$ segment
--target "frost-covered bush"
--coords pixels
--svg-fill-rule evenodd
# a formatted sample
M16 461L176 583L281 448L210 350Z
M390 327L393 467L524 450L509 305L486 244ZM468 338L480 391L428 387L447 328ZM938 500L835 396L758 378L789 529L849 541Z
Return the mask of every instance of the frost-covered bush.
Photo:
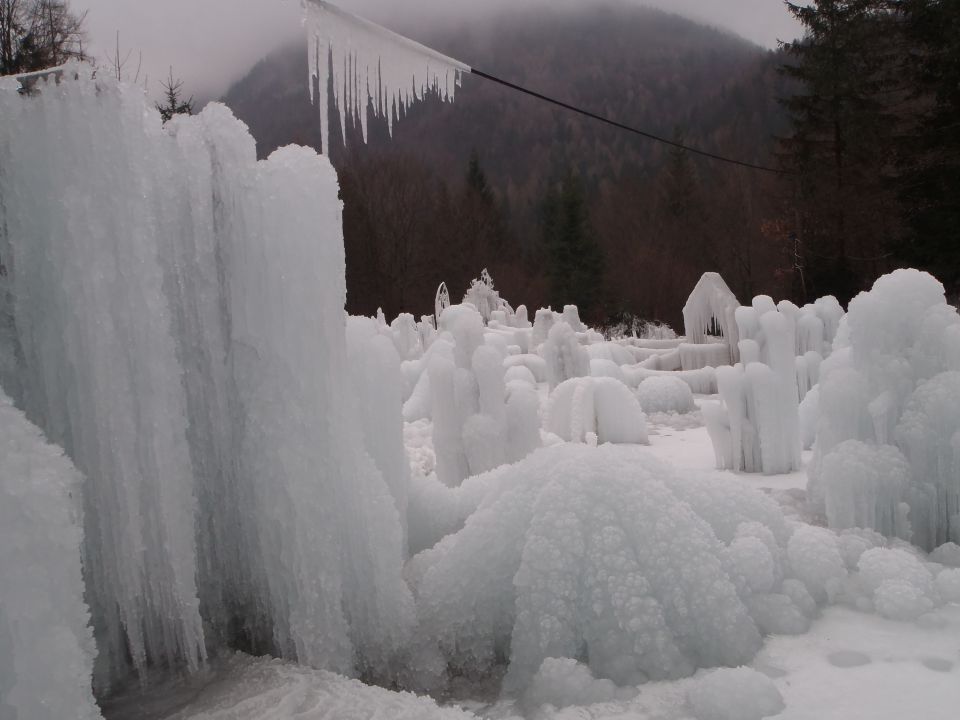
M681 379L667 376L650 377L642 381L637 389L637 396L644 412L648 414L653 413L686 413L694 411L696 407L690 386Z
M556 388L551 394L545 410L543 424L546 430L569 442L587 442L592 435L600 443L637 443L644 444L648 443L646 417L637 399L627 386L618 380L606 377L587 377L568 380Z
M688 693L688 699L696 720L758 720L779 714L785 707L782 696L770 678L754 669L741 667L716 670L697 679Z
M894 444L910 464L910 480L903 485L900 500L906 506L912 542L929 550L953 538L960 521L960 464L957 447L960 434L960 314L945 301L943 286L932 276L915 270L899 270L878 280L870 291L856 296L837 330L833 354L822 364L815 458L810 468L808 493L815 509L826 515L825 457L846 440L859 440L875 448L875 464L883 464L880 446ZM898 533L890 524L874 528L888 534Z
M480 278L472 281L463 299L463 303L472 305L481 315L485 323L489 321L493 313L509 309L509 304L500 297L499 293L494 287L494 282L488 271L484 269L481 273Z
M32 425L0 389L0 717L36 720L92 720L101 717L90 688L95 651L81 573L80 475L59 448L49 445L38 428Z
M487 673L509 656L508 689L524 690L548 657L587 657L592 674L626 686L648 679L672 678L690 674L697 667L740 664L749 660L760 646L760 634L731 574L732 565L712 526L725 528L724 508L713 505L703 482L689 481L636 448L609 446L593 449L573 444L538 451L517 465L501 468L483 501L461 530L412 560L409 575L415 579L422 631L436 641L451 667L463 673ZM779 558L786 530L773 502L739 485L729 501L743 522L755 522L764 529ZM750 493L763 499L741 505L736 501ZM761 521L767 516L774 518L770 528ZM762 597L743 588L744 596Z

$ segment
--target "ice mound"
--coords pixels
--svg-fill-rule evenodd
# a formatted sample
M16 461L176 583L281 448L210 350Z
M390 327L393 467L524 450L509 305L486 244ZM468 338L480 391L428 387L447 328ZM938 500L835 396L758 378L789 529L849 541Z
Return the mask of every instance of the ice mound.
M252 657L238 653L212 663L209 672L195 680L176 681L141 690L125 704L126 697L115 703L115 716L141 718L143 708L171 708L170 714L160 713L164 720L317 720L476 720L476 715L455 707L440 707L432 699L407 692L391 691L326 671L316 670L279 660Z
M0 717L27 720L93 720L101 717L92 694L90 681L95 651L81 573L81 538L79 495L81 477L59 448L49 445L38 428L32 425L0 389L0 579Z
M625 384L616 379L603 377L582 377L565 381L551 393L544 415L543 427L568 442L588 442L592 436L600 443L622 443L648 444L646 417L636 397Z
M636 695L636 689L619 688L609 680L595 678L588 667L570 658L547 658L543 662L520 701L520 705L528 711L533 711L544 705L549 705L557 709L573 706L582 706L618 700L626 700Z
M864 552L859 561L857 579L860 586L871 598L878 613L887 618L898 620L912 620L934 608L939 602L933 575L916 556L903 550L877 547Z
M494 485L462 530L412 559L408 575L413 577L422 631L435 640L453 671L475 676L509 660L505 689L519 691L527 687L547 657L588 658L591 673L621 685L688 675L698 667L740 664L749 660L760 646L760 635L730 575L724 547L705 518L680 497L681 487L688 497L698 495L699 483L689 483L639 448L608 445L596 449L577 445L563 445L538 451L519 464L500 469ZM769 530L768 541L784 532L781 525Z
M820 472L824 489L826 512L830 527L835 529L872 528L887 536L907 539L910 535L905 509L901 505L901 499L910 477L910 468L905 457L895 446L871 446L859 441L851 440L840 444L824 457Z
M860 480L846 483L846 508L865 508L883 505L873 517L863 516L856 520L889 536L904 536L903 523L891 520L890 505L905 503L911 542L928 550L956 538L960 506L960 410L960 314L945 301L944 288L933 276L914 270L899 270L878 280L870 291L857 295L839 326L832 355L822 363L815 454L810 467L808 493L815 510L823 513L832 527L841 527L852 520L848 511L827 517L827 483L838 485L823 474L827 456L844 441L858 440L870 447L857 450ZM910 473L906 483L899 472L897 480L864 481L867 466L881 468L888 461L883 445L895 445L910 464Z
M637 396L644 412L648 414L655 413L688 413L696 409L692 392L689 385L679 378L661 376L659 377L650 377L642 381L637 389Z
M930 555L930 559L935 562L954 568L960 568L960 545L951 542L940 546L933 551Z
M787 553L793 576L802 582L809 593L817 602L823 602L836 596L848 574L839 547L837 536L828 530L812 526L803 525L798 527L790 538L787 548Z
M960 569L947 569L940 572L936 578L936 588L942 600L948 603L960 603Z
M718 669L698 679L688 693L688 700L697 720L758 720L779 714L785 707L782 696L770 678L757 671L744 667L729 669Z

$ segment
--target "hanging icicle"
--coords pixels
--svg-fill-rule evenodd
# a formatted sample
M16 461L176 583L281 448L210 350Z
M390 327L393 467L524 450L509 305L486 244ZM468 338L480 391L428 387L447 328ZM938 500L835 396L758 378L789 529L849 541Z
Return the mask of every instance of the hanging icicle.
M365 143L368 130L368 106L378 117L385 117L391 134L396 116L430 92L435 92L445 101L453 101L463 73L472 72L469 66L349 13L323 0L304 0L308 31L311 99L320 111L323 152L329 155L329 101L327 89L331 85L339 112L345 142L347 121L355 122L359 119Z

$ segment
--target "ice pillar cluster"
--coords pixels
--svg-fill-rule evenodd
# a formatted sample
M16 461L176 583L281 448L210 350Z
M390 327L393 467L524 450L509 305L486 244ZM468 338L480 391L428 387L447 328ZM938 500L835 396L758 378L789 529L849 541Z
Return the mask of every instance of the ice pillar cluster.
M218 105L163 125L140 89L100 77L78 64L21 95L14 80L0 86L0 383L31 421L62 446L82 475L84 581L97 645L96 686L102 693L127 676L165 667L193 669L219 647L242 647L276 654L348 674L384 675L412 629L412 597L401 576L403 530L398 509L405 495L403 469L382 470L367 452L361 419L351 400L344 317L345 286L341 215L336 176L328 161L303 148L286 148L257 163L253 138L226 108ZM10 680L0 667L0 687Z

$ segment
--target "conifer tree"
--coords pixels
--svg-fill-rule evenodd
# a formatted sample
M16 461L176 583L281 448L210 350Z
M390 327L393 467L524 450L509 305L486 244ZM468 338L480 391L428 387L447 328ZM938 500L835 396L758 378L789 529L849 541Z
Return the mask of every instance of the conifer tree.
M569 171L558 185L550 188L544 202L541 221L544 245L547 255L547 274L550 282L551 300L556 308L562 308L565 303L578 305L582 318L595 318L601 309L600 305L603 274L603 257L591 225L585 195L579 179Z
M812 296L832 294L845 301L884 270L885 251L900 239L899 210L893 185L896 171L895 144L898 122L893 106L902 90L895 85L899 81L890 71L897 48L894 36L897 25L894 3L884 0L817 0L809 4L787 3L788 8L807 30L804 38L785 46L791 61L781 70L799 84L798 92L784 101L792 122L792 136L783 140L784 160L797 177L795 195L797 233L802 250L807 287Z
M156 107L160 114L163 122L167 122L173 117L178 114L182 114L193 115L193 99L192 97L187 100L182 99L183 82L179 78L175 80L171 68L168 79L162 83L165 99L164 103L157 103Z

